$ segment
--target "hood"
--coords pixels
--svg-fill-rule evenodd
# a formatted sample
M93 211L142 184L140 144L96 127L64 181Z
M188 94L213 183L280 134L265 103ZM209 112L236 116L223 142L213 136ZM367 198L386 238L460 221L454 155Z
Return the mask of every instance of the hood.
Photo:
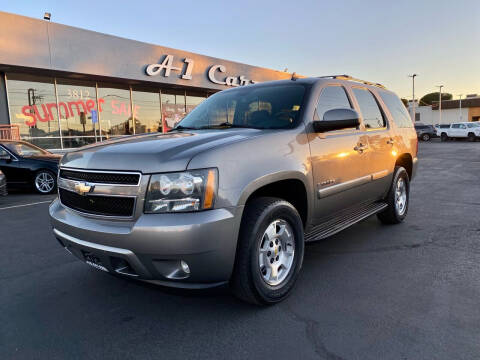
M44 154L42 155L22 156L23 158L28 159L38 160L50 162L59 163L59 162L62 157L62 155L54 154Z
M201 152L219 146L243 140L261 135L263 130L251 129L225 129L221 130L177 131L165 134L152 134L129 137L107 141L97 145L90 145L64 155L60 166L85 169L138 171L145 173L180 171L185 170L191 158Z

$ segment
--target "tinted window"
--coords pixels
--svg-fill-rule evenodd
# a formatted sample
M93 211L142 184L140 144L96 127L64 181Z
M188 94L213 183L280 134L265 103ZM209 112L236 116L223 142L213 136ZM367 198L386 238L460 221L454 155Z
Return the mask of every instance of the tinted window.
M362 114L364 124L367 129L377 128L381 128L385 126L385 122L383 116L373 95L371 92L365 89L358 88L354 88L353 91L356 97L359 104L360 110Z
M450 125L440 125L440 128L450 128Z
M411 118L406 108L400 99L394 93L382 91L379 91L380 96L389 110L397 127L404 128L408 127L412 127L412 123ZM420 120L420 114L416 113L416 119L417 121ZM418 114L418 120L417 119Z
M200 128L225 127L231 124L235 126L268 129L289 128L295 126L299 117L305 90L302 85L287 85L279 86L245 87L218 93L208 98L199 105L181 121L180 125L186 127Z
M6 150L1 147L0 148L0 156L5 156L9 155Z
M460 124L452 124L451 127L454 128L460 128Z
M339 86L328 86L322 90L321 94L319 97L317 107L317 114L319 119L323 119L324 113L330 110L338 108L351 108L351 105L349 101L345 91L343 87Z

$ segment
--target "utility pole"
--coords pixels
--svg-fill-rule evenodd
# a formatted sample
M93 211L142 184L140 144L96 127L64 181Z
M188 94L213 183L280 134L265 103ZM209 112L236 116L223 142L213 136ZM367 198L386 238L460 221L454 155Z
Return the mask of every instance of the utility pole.
M442 116L441 112L442 110L441 106L442 102L442 89L444 86L442 85L437 86L439 89L439 125L441 124L442 120Z
M414 124L416 120L415 101L415 77L419 75L417 74L413 73L415 74L409 75L408 76L412 78L412 115L412 121Z
M459 95L459 104L460 118L460 122L462 122L462 98L463 94L459 94L458 97Z

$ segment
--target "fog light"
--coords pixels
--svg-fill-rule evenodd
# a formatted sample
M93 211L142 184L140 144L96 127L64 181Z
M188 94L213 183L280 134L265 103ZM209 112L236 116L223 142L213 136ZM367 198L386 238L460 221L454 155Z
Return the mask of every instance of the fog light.
M190 274L190 270L188 264L184 261L182 259L181 263L181 267L183 271L187 274Z

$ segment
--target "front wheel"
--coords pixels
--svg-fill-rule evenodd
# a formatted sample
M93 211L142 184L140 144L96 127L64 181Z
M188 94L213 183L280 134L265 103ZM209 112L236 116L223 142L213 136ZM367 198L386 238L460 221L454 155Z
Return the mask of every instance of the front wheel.
M41 194L49 194L53 192L56 188L56 178L54 174L50 171L48 170L40 170L35 174L34 181L34 187L37 192Z
M400 166L395 167L395 168L391 186L388 194L385 200L387 201L388 207L376 215L383 224L397 224L402 222L405 218L407 214L409 202L409 193L410 187L408 174L404 168Z
M304 250L304 238L302 221L298 212L290 203L278 198L266 197L261 197L251 200L247 205L242 220L234 269L230 283L232 291L239 298L250 303L267 305L279 302L286 298L290 293L294 286L303 262Z
M468 136L468 141L470 142L474 142L476 139L476 137L474 133L469 133Z
M449 138L448 137L446 133L441 133L441 141L444 142L448 141Z

